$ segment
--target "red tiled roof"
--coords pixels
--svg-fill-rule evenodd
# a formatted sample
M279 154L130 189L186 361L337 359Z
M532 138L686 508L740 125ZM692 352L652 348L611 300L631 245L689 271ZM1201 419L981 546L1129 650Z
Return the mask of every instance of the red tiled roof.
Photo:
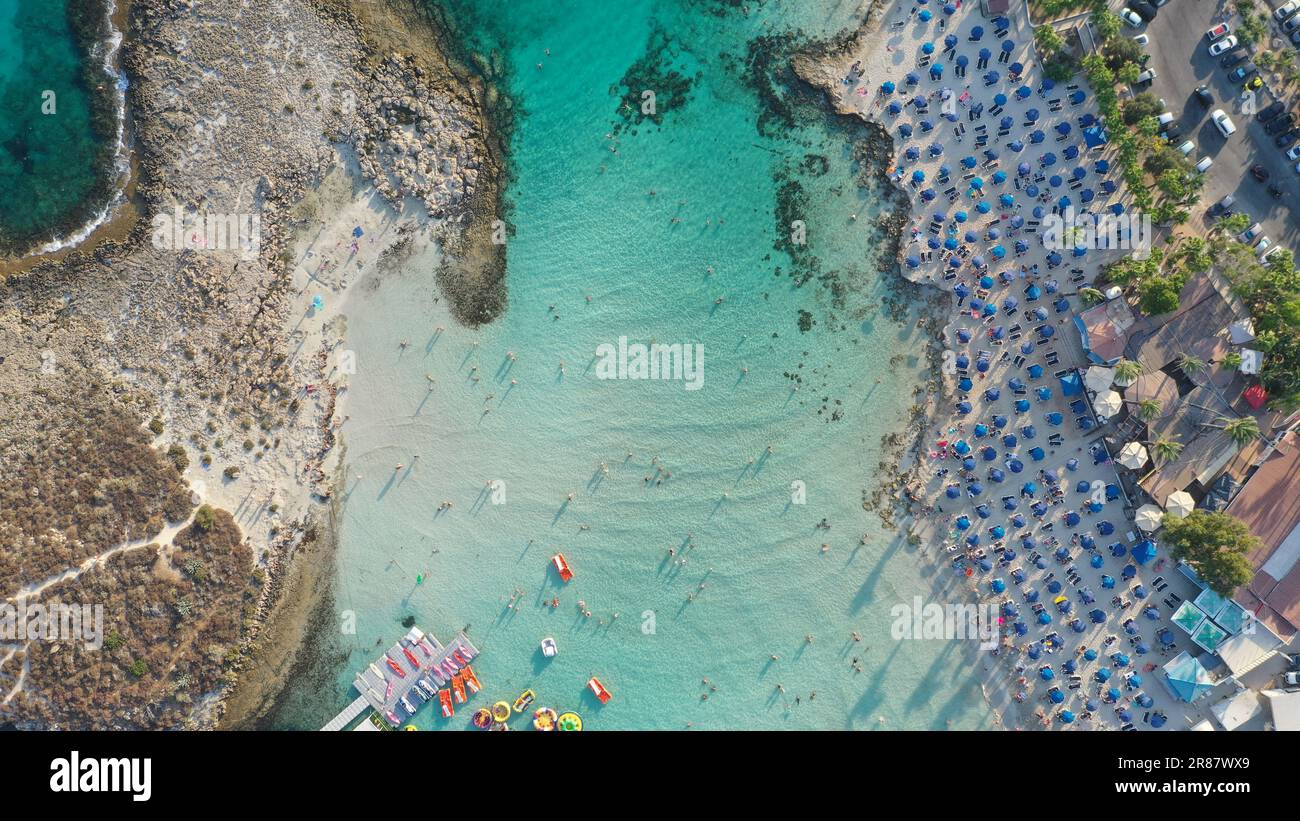
M1254 580L1239 595L1248 591L1258 603L1264 605L1289 622L1293 633L1300 624L1300 562L1295 563L1280 580L1261 570L1277 550L1300 525L1300 444L1295 433L1289 433L1279 442L1277 447L1259 467L1227 508L1227 512L1244 521L1261 541L1261 547L1247 556L1257 572Z

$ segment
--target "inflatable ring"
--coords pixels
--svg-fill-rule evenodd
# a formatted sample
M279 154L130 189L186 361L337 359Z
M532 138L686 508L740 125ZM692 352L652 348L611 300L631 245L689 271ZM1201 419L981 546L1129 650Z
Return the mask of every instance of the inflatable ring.
M556 724L558 731L582 731L583 727L583 720L579 715L573 712L566 712L558 717Z
M491 716L496 722L504 724L508 721L512 713L510 705L504 701L498 701L491 707Z
M535 730L548 732L555 730L558 717L557 713L554 709L547 707L543 707L534 712L533 726Z
M477 728L482 729L486 729L492 725L493 721L493 717L491 711L486 708L480 708L472 715L472 724Z

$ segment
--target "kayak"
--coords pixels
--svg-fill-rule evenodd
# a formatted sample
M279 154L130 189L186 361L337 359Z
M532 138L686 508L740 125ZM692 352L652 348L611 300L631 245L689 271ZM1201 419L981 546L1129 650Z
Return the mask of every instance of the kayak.
M569 566L566 559L562 553L558 553L552 557L552 561L558 572L562 580L566 582L570 581L574 575Z
M465 684L468 688L471 694L477 693L481 689L481 685L477 677L472 668L467 665L462 672L462 678Z
M454 714L454 709L450 692L445 689L439 690L439 699L444 717L452 717Z
M452 679L452 686L457 703L464 703L467 698L466 691L462 675L458 673Z

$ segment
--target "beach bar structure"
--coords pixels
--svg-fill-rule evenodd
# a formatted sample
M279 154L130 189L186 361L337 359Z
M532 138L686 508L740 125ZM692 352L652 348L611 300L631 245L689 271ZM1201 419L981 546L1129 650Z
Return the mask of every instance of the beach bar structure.
M357 674L353 684L360 695L321 729L326 731L341 730L368 710L373 710L391 724L390 714L406 719L407 713L400 705L401 699L409 694L420 678L435 668L439 668L459 650L464 659L475 658L479 652L463 631L457 633L445 646L433 636L425 633L417 626L413 626L403 639ZM395 675L389 663L390 659L405 671L403 676ZM407 700L418 709L425 700L413 695ZM418 669L412 670L411 655L419 662ZM426 653L425 644L431 649ZM377 677L375 670L381 671Z

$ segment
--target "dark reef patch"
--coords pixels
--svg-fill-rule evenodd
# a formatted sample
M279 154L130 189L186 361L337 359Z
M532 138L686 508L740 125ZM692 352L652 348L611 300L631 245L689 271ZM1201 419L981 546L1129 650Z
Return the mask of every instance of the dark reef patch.
M701 72L690 72L689 60L682 59L687 54L667 30L655 25L649 36L644 54L628 68L618 83L610 86L610 95L619 99L616 115L620 121L615 124L612 133L617 136L625 130L639 126L648 121L659 127L663 126L669 113L683 109L691 100L693 86L700 80Z

